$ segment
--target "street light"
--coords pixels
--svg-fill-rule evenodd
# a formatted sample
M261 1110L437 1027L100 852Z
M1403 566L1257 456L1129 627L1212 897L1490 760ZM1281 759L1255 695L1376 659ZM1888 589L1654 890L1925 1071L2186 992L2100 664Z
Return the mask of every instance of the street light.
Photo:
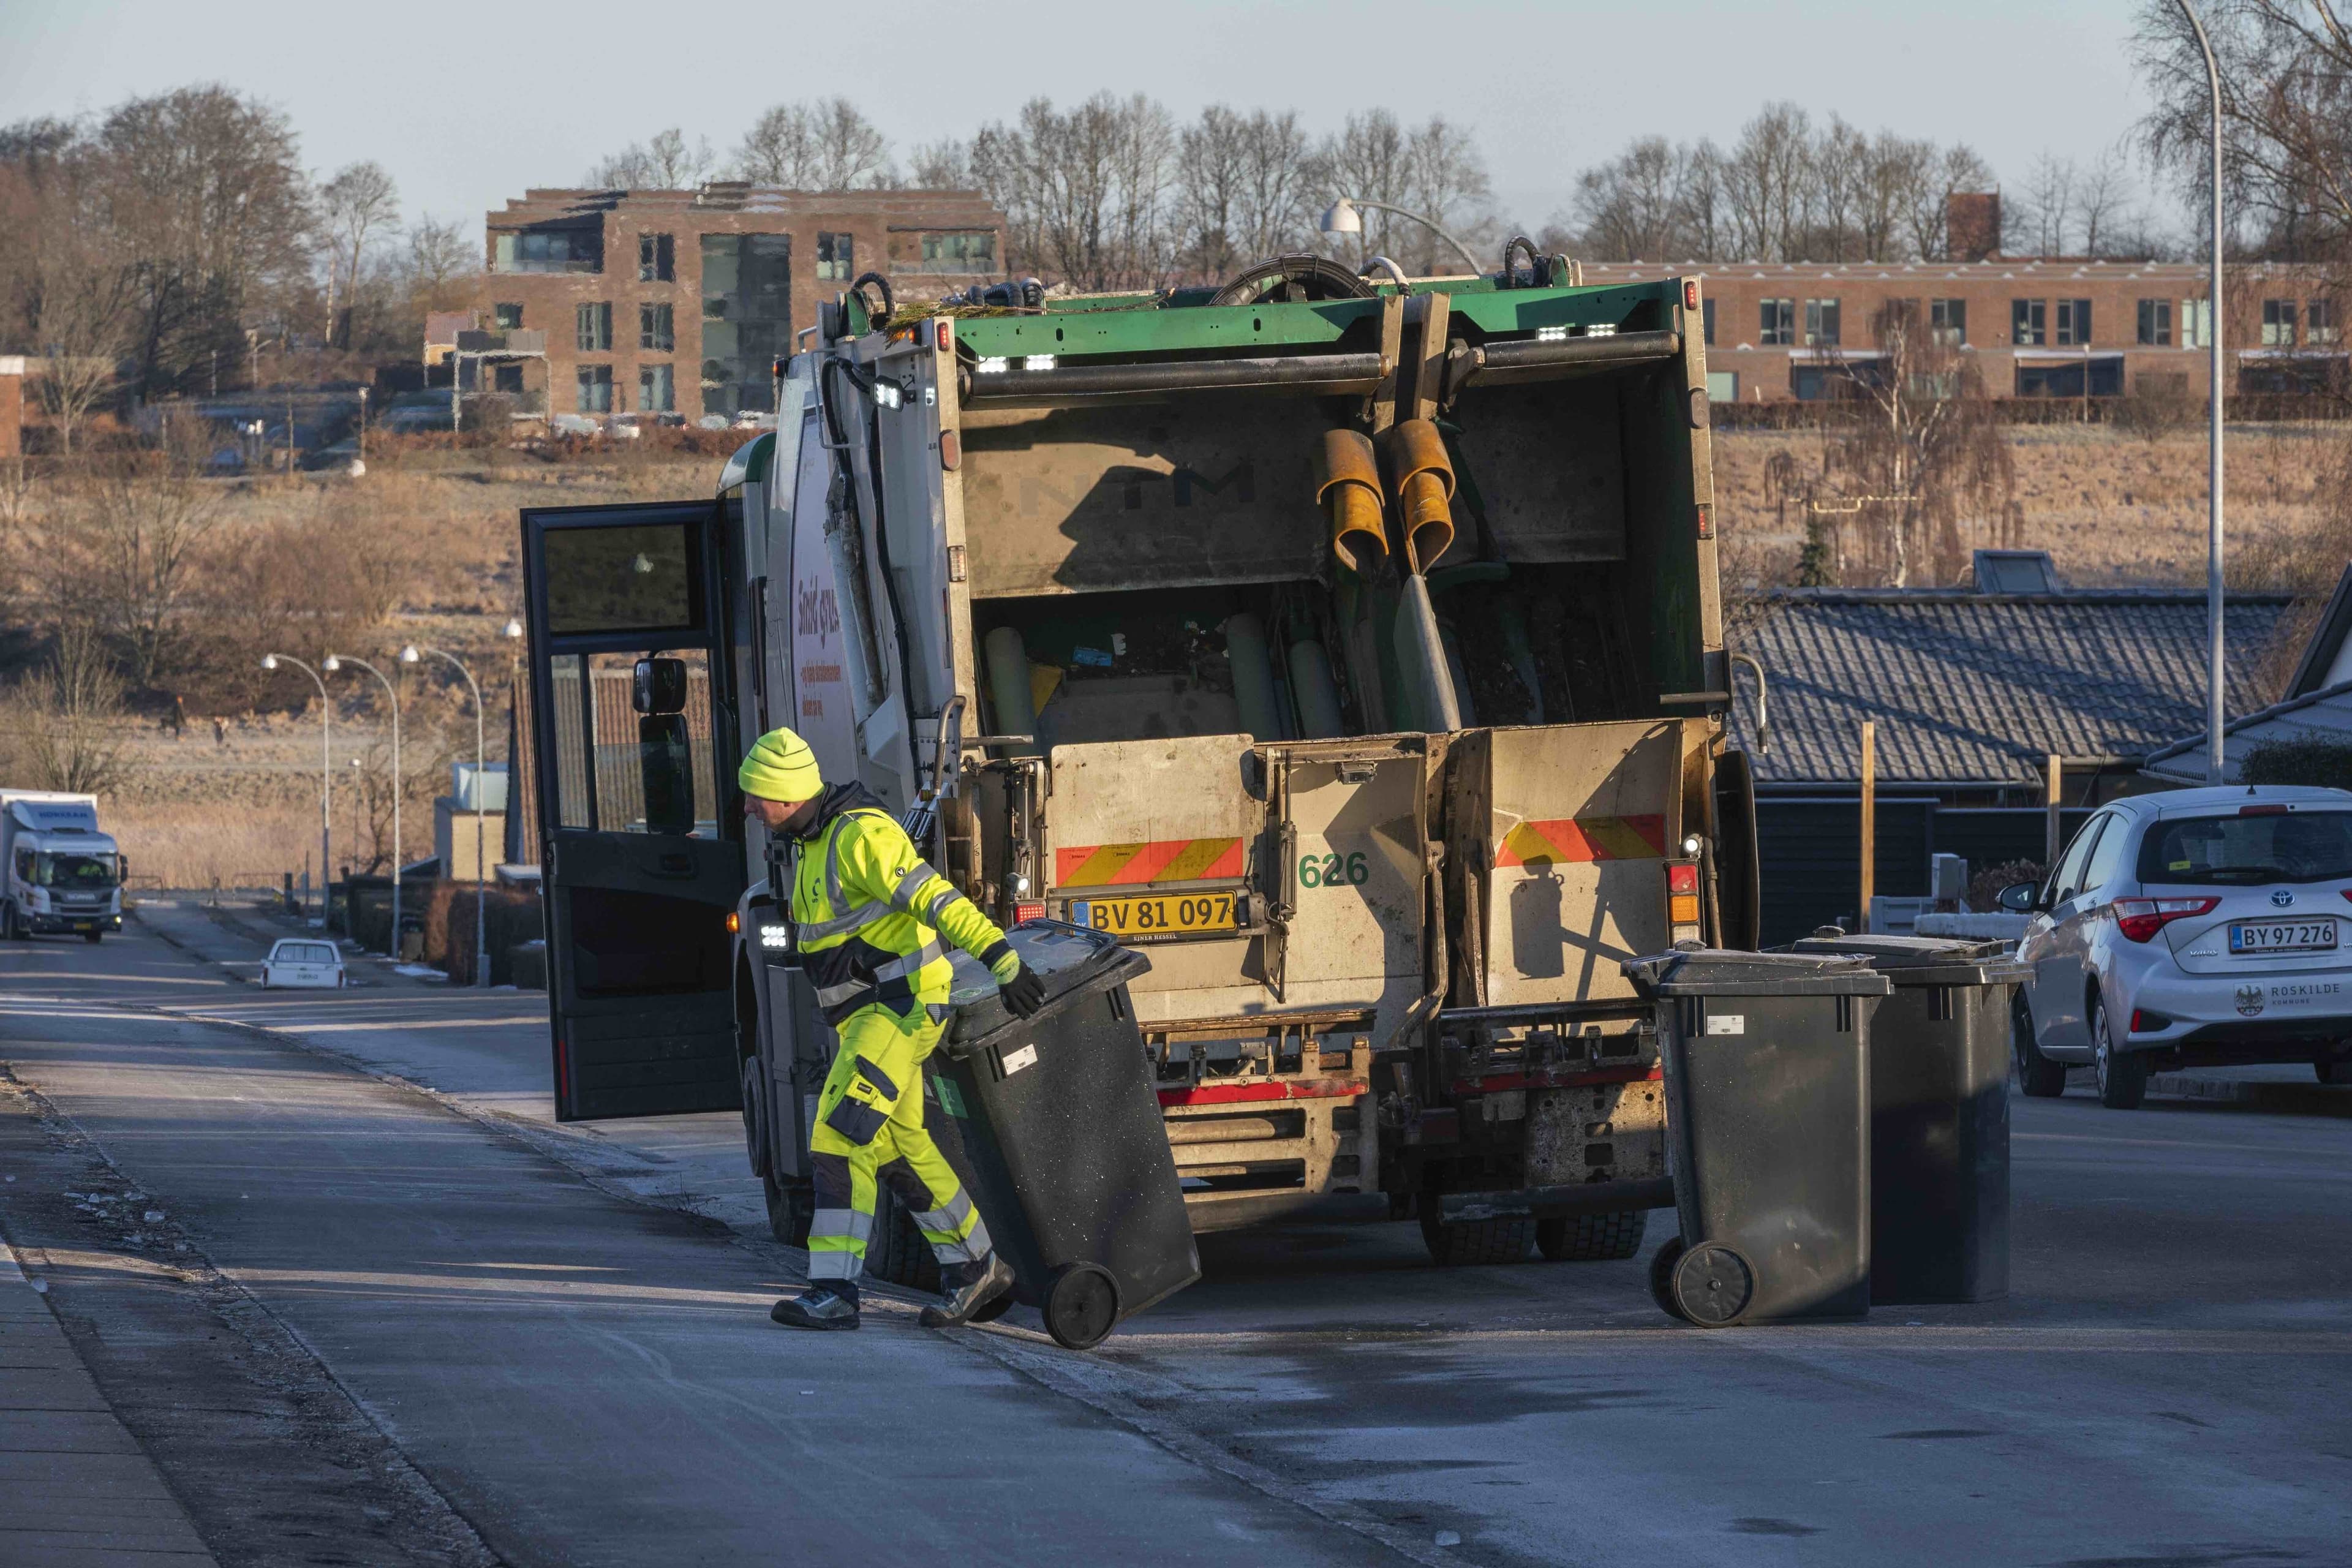
M2209 784L2221 785L2224 773L2223 434L2224 430L2222 114L2221 78L2207 32L2187 0L2176 0L2200 47L2208 78L2210 111L2211 217L2209 294L2210 384L2208 593L2209 631L2207 714Z
M265 656L262 666L265 670L276 671L283 662L300 668L312 679L320 692L322 707L320 898L322 917L325 911L326 886L331 878L331 700L319 671L298 658L271 653Z
M1320 231L1328 234L1360 234L1363 229L1362 218L1357 208L1367 207L1402 216L1420 224L1436 234L1462 256L1473 273L1483 273L1483 264L1465 245L1431 218L1406 209L1367 199L1342 195L1322 213L1319 221Z
M397 960L402 925L402 893L401 859L403 848L402 800L404 786L401 756L401 718L398 690L380 668L363 659L330 653L323 661L324 670L334 672L346 663L373 673L384 687L392 702L394 805L393 887L392 927L387 954ZM352 934L357 935L355 919Z
M398 658L404 664L415 665L425 654L442 658L457 669L471 689L477 716L477 764L474 815L477 826L477 899L476 985L486 988L489 983L490 965L487 951L485 822L481 801L486 773L483 698L478 683L464 662L450 653L436 647L410 645L403 647ZM510 618L503 634L510 638L521 636L520 624ZM510 792L508 809L513 808Z

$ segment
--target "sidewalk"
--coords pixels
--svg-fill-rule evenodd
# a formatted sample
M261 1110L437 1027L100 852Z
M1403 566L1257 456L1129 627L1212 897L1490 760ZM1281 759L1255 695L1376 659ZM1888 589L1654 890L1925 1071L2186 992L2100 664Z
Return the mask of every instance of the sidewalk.
M61 1328L5 1242L0 1242L0 1561L30 1568L190 1568L215 1563L157 1470L103 1399Z

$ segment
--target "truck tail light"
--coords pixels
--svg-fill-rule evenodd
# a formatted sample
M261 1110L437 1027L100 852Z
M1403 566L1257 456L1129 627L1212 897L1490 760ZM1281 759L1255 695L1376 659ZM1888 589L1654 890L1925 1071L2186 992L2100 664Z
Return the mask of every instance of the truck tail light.
M2218 906L2219 897L2160 899L2123 899L2116 900L2112 907L2120 932L2127 939L2139 944L2150 941L2164 926L2175 921L2208 913Z
M1693 861L1667 861L1665 867L1667 912L1671 942L1676 943L1703 941L1698 862Z
M1700 309L1699 288L1696 279L1685 279L1683 286L1685 309L1689 311L1696 311Z
M740 933L740 912L730 910L727 914L725 920L726 930L731 934Z
M1014 923L1017 925L1045 919L1046 906L1041 901L1024 901L1014 904Z
M953 347L952 319L941 318L935 322L935 338L936 347L939 352L950 352Z

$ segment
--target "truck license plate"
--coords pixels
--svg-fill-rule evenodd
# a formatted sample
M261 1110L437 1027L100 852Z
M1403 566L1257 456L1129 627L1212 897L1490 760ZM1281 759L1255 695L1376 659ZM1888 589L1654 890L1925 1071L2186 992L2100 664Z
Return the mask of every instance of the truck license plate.
M2286 921L2233 922L2230 929L2230 949L2234 953L2333 951L2339 945L2336 921L2324 918Z
M1122 937L1238 930L1234 894L1227 891L1202 894L1101 898L1071 901L1070 921Z

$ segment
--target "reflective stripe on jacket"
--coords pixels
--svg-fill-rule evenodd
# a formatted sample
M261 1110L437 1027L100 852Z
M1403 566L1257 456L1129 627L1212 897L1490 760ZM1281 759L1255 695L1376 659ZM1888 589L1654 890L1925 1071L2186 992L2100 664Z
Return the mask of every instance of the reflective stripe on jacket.
M826 1023L837 1023L861 1007L878 1003L902 1016L946 1002L952 973L940 935L982 961L1003 981L1018 963L1003 931L937 871L920 859L908 836L864 787L849 784L826 792L812 835L795 842L791 907L798 951Z

